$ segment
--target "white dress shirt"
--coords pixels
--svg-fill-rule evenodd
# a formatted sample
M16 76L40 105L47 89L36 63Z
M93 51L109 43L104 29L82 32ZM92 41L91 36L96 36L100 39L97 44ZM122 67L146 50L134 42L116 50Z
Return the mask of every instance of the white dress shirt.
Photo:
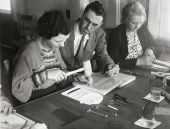
M75 23L74 29L74 33L75 37L74 42L74 55L76 55L78 48L80 44L81 39L83 35L80 33L79 27L79 23L77 23L76 25ZM85 41L83 43L84 47L86 45L88 38L89 40L89 35L85 35Z

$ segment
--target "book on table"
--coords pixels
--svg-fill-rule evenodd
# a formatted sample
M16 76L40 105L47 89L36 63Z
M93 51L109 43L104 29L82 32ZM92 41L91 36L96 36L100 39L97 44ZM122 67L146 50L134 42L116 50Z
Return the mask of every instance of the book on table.
M122 87L135 80L136 78L137 77L130 75L121 73L120 72L116 78L106 76L106 75L101 74L97 73L93 73L92 75L93 79L93 84L90 86L89 86L86 84L78 82L73 82L73 85L74 87L61 93L63 95L78 101L81 103L90 105L93 104L98 104L103 100L103 96L105 95L114 89L118 87Z
M90 86L89 86L86 84L85 84L78 82L73 82L73 86L78 86L76 87L84 88L89 90L100 94L105 95L114 89L118 87L123 87L129 83L135 80L137 78L134 76L122 73L119 73L117 77L116 78L110 77L107 76L99 73L93 73L92 76L93 80L93 84Z

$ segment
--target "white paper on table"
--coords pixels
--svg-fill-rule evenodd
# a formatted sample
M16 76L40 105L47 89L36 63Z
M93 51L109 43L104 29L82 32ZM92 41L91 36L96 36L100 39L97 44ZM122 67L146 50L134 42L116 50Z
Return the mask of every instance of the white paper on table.
M102 95L98 93L96 93L87 89L83 88L81 88L76 86L68 90L61 93L63 95L71 98L80 102L81 103L90 105L95 104L99 104L103 99L103 95ZM76 90L77 89L79 90ZM77 91L74 91L75 90ZM72 91L74 92L71 92Z
M103 98L103 96L97 93L90 91L88 93L83 96L79 99L80 103L84 104L82 103L90 105L94 104L98 104L102 102Z
M0 121L3 122L8 122L11 127L12 125L12 129L47 129L47 128L46 124L42 123L37 123L30 119L17 113L7 115L0 113Z
M73 82L72 85L77 87L86 89L102 95L105 95L111 91L118 87L123 87L136 79L136 77L134 76L122 73L119 73L116 78L112 77L109 77L99 73L93 73L92 76L93 80L93 84L90 86L84 83L78 82Z
M149 94L148 94L144 97L143 98L147 100L149 100L153 102L160 103L165 97L164 96L160 96L160 99L156 100L154 98L151 94L150 92Z
M152 70L153 69L157 71L165 72L169 71L169 68L161 65L155 64L153 64L152 66Z
M48 129L47 125L44 123L37 123L33 125L30 129Z
M13 129L22 129L25 125L26 124L27 120L23 118L18 115L17 114L17 113L6 115L2 113L0 113L0 121L3 122L7 122L12 128Z
M170 115L170 108L162 107L155 107L155 114L158 115Z
M151 120L147 120L142 117L143 118L141 118L135 122L134 123L135 125L146 128L153 129L160 125L162 123L159 121L154 120L156 119Z
M151 71L151 75L161 75L159 74L166 76L170 76L170 72L165 72L167 73L163 72L157 72Z
M170 69L170 62L166 61L165 61L158 60L154 61L154 63L164 66L169 67Z

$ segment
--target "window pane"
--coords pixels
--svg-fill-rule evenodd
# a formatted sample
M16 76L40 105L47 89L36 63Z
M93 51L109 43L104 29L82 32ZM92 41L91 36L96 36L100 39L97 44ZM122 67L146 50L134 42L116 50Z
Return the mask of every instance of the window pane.
M163 0L162 2L161 9L161 13L160 28L160 37L169 38L170 38L169 36L170 34L170 12L169 14L170 10L170 0Z
M10 0L0 0L0 10L7 11L11 11L10 2Z

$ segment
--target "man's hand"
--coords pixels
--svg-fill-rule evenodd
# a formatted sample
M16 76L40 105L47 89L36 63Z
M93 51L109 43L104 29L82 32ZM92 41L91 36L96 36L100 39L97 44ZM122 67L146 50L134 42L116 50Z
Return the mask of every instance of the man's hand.
M77 76L77 80L81 82L81 83L85 83L89 85L92 85L93 81L93 78L91 76L87 76L84 74L80 74L78 75Z
M119 65L115 64L117 65L115 65L111 67L106 71L106 75L110 76L111 77L116 77L118 75L119 71L120 70Z

